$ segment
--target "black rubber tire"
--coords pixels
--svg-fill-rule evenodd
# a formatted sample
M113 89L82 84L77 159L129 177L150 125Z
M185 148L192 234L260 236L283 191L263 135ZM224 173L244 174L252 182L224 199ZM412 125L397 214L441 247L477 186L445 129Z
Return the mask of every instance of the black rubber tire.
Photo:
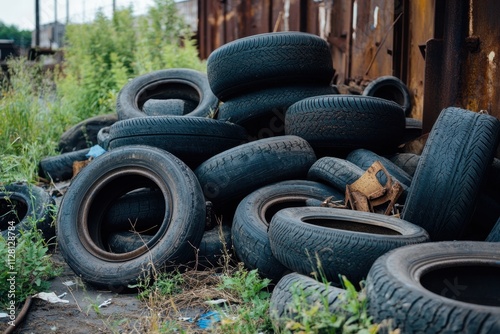
M365 171L376 161L380 161L387 171L393 178L395 180L403 186L405 187L405 192L411 186L412 178L410 175L400 168L390 160L372 151L364 149L359 149L351 151L345 159L355 164L361 168ZM379 180L384 185L387 181L385 174L381 174Z
M315 305L323 308L327 302L329 312L338 314L339 309L340 296L344 294L345 290L319 282L315 279L294 272L283 276L276 285L273 290L270 301L269 314L275 325L281 328L288 321L294 319L297 315L295 310L293 310L294 294L304 295L307 303L311 307Z
M401 141L405 128L405 119L404 114L400 106L393 102L373 97L364 96L346 95L330 95L307 98L297 102L288 108L285 117L285 134L296 135L306 139L320 156L339 156L352 150L360 148L369 149L377 153L394 152Z
M146 101L150 99L182 99L196 102L197 106L193 111L187 114L188 116L206 117L217 108L219 101L211 91L206 74L193 69L181 68L174 68L172 69L164 69L155 71L142 75L136 77L123 86L117 97L116 108L119 120L146 116L143 110L143 106Z
M218 113L218 119L235 123L241 125L246 129L250 136L259 139L272 136L283 135L285 131L285 113L288 107L298 101L308 97L321 95L334 94L335 90L332 86L304 85L276 87L256 91L231 99L220 105Z
M248 194L261 187L275 182L293 179L304 179L311 165L317 160L312 147L303 139L296 136L278 136L258 140L238 146L223 152L209 159L196 168L195 173L203 189L206 199L212 201L215 207L219 207L235 205Z
M258 269L260 275L276 282L289 270L273 257L271 250L268 235L268 227L274 213L283 208L289 207L306 206L306 199L316 199L322 201L331 196L343 201L343 194L330 187L317 182L302 180L289 180L268 185L256 190L244 198L239 204L234 215L232 229L232 236L234 249L237 256L250 270Z
M142 189L125 194L111 202L104 215L104 224L103 228L110 232L114 232L130 230L141 232L159 228L163 221L164 217L169 215L170 208L166 207L165 199L162 193L159 189Z
M188 260L193 247L199 247L205 227L206 205L201 188L192 171L180 160L173 155L160 149L144 146L127 146L105 153L83 169L72 181L61 202L57 219L57 235L60 251L69 266L84 280L94 285L119 292L149 273L153 265L156 270L165 269ZM167 210L162 224L154 236L146 245L128 253L119 254L111 252L107 242L108 234L103 226L106 211L114 200L134 190L143 188L158 188L163 194Z
M414 175L420 159L420 155L415 154L411 153L398 153L396 154L389 157L389 158L394 164L398 166L402 169L407 173L413 177Z
M113 150L119 147L131 145L146 145L163 149L175 155L193 169L206 160L217 154L246 142L247 136L245 129L239 125L208 118L184 116L152 116L150 117L138 117L119 121L110 127L108 149Z
M488 242L500 242L500 216L485 240Z
M84 161L90 159L85 155L88 154L90 149L86 148L77 151L64 153L54 156L47 157L40 160L38 174L42 177L52 181L57 182L69 180L73 177L73 166L74 162L79 161Z
M412 109L411 100L411 96L407 86L399 78L392 76L381 76L370 82L365 88L362 95L376 97L384 99L398 103L402 107L404 112L406 116L410 115Z
M330 48L327 42L316 35L302 32L273 32L254 35L238 39L221 46L212 52L207 59L207 76L213 93L222 101L227 101L232 98L245 94L254 90L293 84L306 84L329 85L333 78L334 72Z
M433 241L459 239L471 218L479 191L487 170L493 160L494 153L500 139L500 120L489 115L476 113L462 109L451 107L443 110L434 125L424 148L405 203L402 218L426 229Z
M167 115L176 116L181 116L186 115L194 111L198 104L198 103L193 101L180 99L148 99L144 104L142 109L146 117L147 116L163 116Z
M231 228L225 224L221 226L204 232L204 233L197 251L192 247L189 261L195 262L199 267L206 268L215 267L221 265L219 262L224 256L226 251L230 252L231 246ZM153 237L153 235L141 233L136 233L132 231L121 231L109 233L108 242L110 250L116 253L124 253L131 252L140 247L147 244Z
M294 271L308 276L315 272L318 277L322 271L326 280L336 283L340 283L339 275L345 275L348 280L356 285L366 277L371 266L378 257L395 248L410 244L425 242L429 240L427 232L420 227L400 219L375 213L351 210L320 207L286 208L275 214L270 224L268 234L273 255L284 265Z
M422 127L422 121L415 119L407 117L405 119L405 129L403 137L401 144L407 143L412 141L422 136L423 132Z
M231 233L231 227L227 225L220 225L207 231L205 231L199 247L198 246L197 261L198 267L205 268L209 268L222 267L224 264L224 257L231 255L232 246Z
M116 112L111 114L100 115L89 118L80 122L64 132L60 137L58 148L59 153L66 153L86 149L98 144L97 135L101 128L114 124L118 119Z
M55 226L53 222L55 215L55 201L44 189L35 185L24 183L10 183L0 188L0 229L2 237L8 242L15 241L17 236L23 231L30 230L35 226L41 232L44 239L49 242L55 235Z
M108 149L110 136L109 137L110 126L106 127L104 127L100 129L97 135L97 137L98 145L102 147L102 148L106 150Z
M461 242L435 242L399 248L380 257L373 265L368 275L366 289L369 313L377 322L387 319L392 319L393 325L400 329L401 333L500 333L500 244L481 242Z
M307 175L307 179L324 183L345 194L346 186L353 183L363 175L364 171L356 165L344 159L333 157L324 157L317 160L310 168Z

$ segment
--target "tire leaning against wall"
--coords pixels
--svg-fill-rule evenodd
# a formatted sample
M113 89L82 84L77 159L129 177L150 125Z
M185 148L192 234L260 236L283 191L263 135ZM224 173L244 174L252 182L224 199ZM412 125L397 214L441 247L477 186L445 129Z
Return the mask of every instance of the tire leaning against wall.
M454 107L450 107L443 110L440 114L430 133L419 161L404 207L402 218L427 229L432 241L455 240L460 238L471 218L481 184L493 159L494 153L500 139L500 121L492 116Z

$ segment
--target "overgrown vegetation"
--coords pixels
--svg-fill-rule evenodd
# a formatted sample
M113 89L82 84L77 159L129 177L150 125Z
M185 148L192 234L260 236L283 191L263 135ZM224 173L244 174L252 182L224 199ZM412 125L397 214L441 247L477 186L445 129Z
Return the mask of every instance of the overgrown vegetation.
M160 69L185 67L205 71L205 65L199 58L193 40L182 19L178 14L173 0L157 0L146 16L134 17L132 8L117 10L111 20L99 12L92 23L68 26L64 51L64 62L54 69L47 69L40 63L28 62L25 58L8 59L9 76L0 74L0 165L0 185L20 181L38 183L38 163L42 158L57 154L57 144L62 133L80 121L96 115L115 112L116 95L127 81L141 74ZM47 278L51 277L55 272L47 252L48 248L40 235L35 231L25 233L18 238L16 248L17 288L16 301L20 302L45 286ZM5 255L9 249L3 240L0 244L0 254ZM3 256L0 266L3 275L7 272L3 266L7 265L7 256ZM4 296L5 287L0 285L0 294ZM2 275L2 285L7 283Z
M157 0L146 16L137 17L133 15L132 7L116 11L112 19L99 12L92 23L68 26L66 32L66 46L64 50L64 62L53 71L44 71L39 63L30 63L24 59L12 59L8 61L10 80L2 79L0 85L0 151L2 155L0 162L0 183L24 180L36 183L38 162L44 157L56 154L57 143L61 134L66 130L80 121L93 116L115 112L116 95L127 81L137 76L156 70L168 68L189 68L206 71L205 62L200 61L194 41L183 20L178 14L173 0Z
M52 278L60 274L62 271L53 264L48 253L48 247L37 230L34 228L30 230L23 231L19 236L15 238L15 271L11 270L8 260L9 258L9 248L5 239L0 236L0 255L3 260L0 263L0 295L0 309L5 310L12 299L18 304L22 302L28 297L33 295L38 292L45 291L48 286L48 279ZM11 293L11 284L15 285L15 292ZM12 277L16 280L11 282ZM10 298L15 296L15 299Z
M8 25L0 21L0 39L13 40L15 45L18 47L26 48L30 48L32 38L31 31L27 30L20 30L17 26L13 25Z
M59 136L69 127L84 119L97 115L115 112L116 96L125 83L136 76L163 68L192 68L205 72L205 63L199 60L194 42L182 19L177 15L174 0L156 0L154 5L144 17L134 17L132 7L117 11L111 20L99 12L93 23L67 26L65 57L64 63L53 71L44 71L41 65L30 63L22 59L9 60L10 79L0 82L0 185L23 180L36 183L38 162L44 157L55 154ZM259 276L256 270L247 270L240 264L230 264L228 253L221 268L202 271L192 270L170 273L158 272L138 285L138 296L146 305L149 312L141 322L142 332L155 333L186 332L199 331L200 320L214 333L269 333L282 330L273 326L269 313L270 281ZM290 320L285 332L317 333L322 332L372 333L377 330L367 315L365 299L346 281L345 313L333 314L314 305L308 305L298 289L295 294L298 317ZM50 277L59 274L48 256L48 247L38 232L34 230L25 232L16 240L16 300L19 304L27 297L45 288ZM0 269L0 307L9 300L3 292L9 290L7 261L1 261ZM0 254L5 260L9 251L5 241L0 238ZM198 315L184 319L189 309ZM97 303L93 309L98 314ZM207 305L207 301L218 302ZM200 311L206 317L199 317Z

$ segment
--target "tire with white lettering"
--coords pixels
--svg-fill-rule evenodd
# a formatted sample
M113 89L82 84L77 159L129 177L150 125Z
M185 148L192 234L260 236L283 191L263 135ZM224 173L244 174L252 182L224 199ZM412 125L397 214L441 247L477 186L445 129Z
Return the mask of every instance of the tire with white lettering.
M289 207L305 206L307 200L312 199L322 201L331 196L338 200L343 200L344 194L330 187L317 182L302 180L290 180L271 184L258 189L245 197L238 205L233 220L232 235L234 250L239 259L251 270L258 269L261 276L277 281L289 270L278 261L272 254L269 242L268 232L269 224L274 214L281 209Z
M136 145L121 147L101 155L78 173L68 188L61 202L57 218L57 235L59 248L68 265L84 280L94 285L115 291L123 291L128 285L136 283L154 267L167 269L190 259L193 247L199 247L204 231L206 215L205 210L206 206L202 190L192 171L180 160L170 153L157 148ZM110 233L106 228L105 214L112 202L128 193L146 188L155 189L163 194L166 209L160 226L155 230L152 238L140 247L130 252L116 253L109 248L108 237Z
M446 241L414 245L398 248L378 258L371 268L366 281L366 290L369 314L378 322L391 318L394 329L398 328L403 333L500 333L500 243L494 243L467 241Z
M55 215L54 207L55 201L44 189L37 186L25 183L10 183L0 188L0 229L2 237L7 241L11 241L11 238L19 236L20 231L29 230L35 227L40 230L45 240L48 241L55 236L55 226L53 223Z
M494 154L500 138L500 121L492 116L454 107L448 107L441 112L429 135L413 178L404 207L402 218L426 229L433 241L450 240L459 239L470 222L481 185L493 160Z
M312 97L300 100L289 107L285 116L285 134L296 135L306 139L320 156L338 156L359 148L365 148L381 154L395 151L401 142L405 128L405 118L403 110L397 103L373 97L366 96L348 95L333 95Z
M344 209L322 207L284 208L274 215L271 221L268 232L272 253L282 264L294 271L306 275L323 273L326 280L336 283L340 283L340 275L345 275L348 280L357 286L365 278L372 265L378 257L393 249L410 244L428 242L429 238L427 232L420 227L398 218L375 213Z
M196 108L185 115L200 117L206 117L217 108L219 102L216 96L211 91L206 74L196 70L184 68L172 68L154 71L135 77L123 86L117 97L116 108L119 120L137 117L145 117L146 115L143 109L145 103L151 99L159 100L178 99L188 100L196 104Z
M334 72L330 48L327 42L314 34L299 32L274 32L254 35L234 40L221 46L212 52L207 60L207 74L211 89L220 100L225 102L232 98L260 89L293 84L303 84L329 85L333 78Z

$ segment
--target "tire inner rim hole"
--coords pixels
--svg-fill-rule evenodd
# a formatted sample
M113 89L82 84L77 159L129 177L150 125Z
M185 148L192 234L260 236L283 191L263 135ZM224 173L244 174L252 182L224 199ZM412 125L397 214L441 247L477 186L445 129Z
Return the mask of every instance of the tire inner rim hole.
M92 248L97 248L104 252L118 254L123 253L136 252L143 253L139 249L143 245L149 245L155 242L158 238L155 237L159 230L165 230L167 227L163 224L168 224L170 220L170 213L171 209L167 203L162 192L159 187L153 180L141 175L128 175L125 177L118 177L110 181L97 192L92 201L88 211L87 224L87 228L92 244L87 245ZM127 251L115 252L110 248L109 239L112 232L129 231L134 231L142 233L151 237L149 238L145 237L148 241L135 249L130 249ZM134 196L142 192L149 192L153 195L148 199L143 199L136 204L143 206L142 208L129 208L130 212L125 212L122 217L115 217L115 222L109 225L110 212L116 204L130 196ZM155 203L157 212L154 213L154 217L146 217L150 213L142 210L146 210L154 206L153 202ZM134 217L132 216L142 215L142 217ZM144 252L148 250L145 246ZM162 203L160 207L158 203Z
M362 223L358 222L348 221L338 219L316 218L304 218L303 222L319 226L336 229L349 231L366 233L384 235L402 235L398 232L389 228L384 227L376 225Z
M302 207L306 206L306 200L304 199L298 199L294 200L288 199L289 200L282 201L278 201L270 204L265 210L264 214L266 223L269 225L274 215L279 211L286 208Z
M143 90L141 92L138 97L137 102L139 109L142 110L144 104L147 100L152 99L160 100L175 99L181 99L189 101L195 103L197 106L201 100L200 92L194 87L186 83L182 82L163 82L158 84L147 87Z
M388 87L384 87L379 89L375 92L374 92L373 96L376 97L396 102L397 103L402 106L405 104L405 100L403 95L401 91L395 87L389 86Z
M13 221L16 225L25 218L27 214L28 209L28 205L23 201L12 198L8 198L4 197L5 198L0 198L0 230L2 231L7 230L9 226L9 222Z
M420 279L422 286L428 290L443 297L463 302L481 305L500 307L500 266L486 265L466 265L447 267L431 270L423 274Z

